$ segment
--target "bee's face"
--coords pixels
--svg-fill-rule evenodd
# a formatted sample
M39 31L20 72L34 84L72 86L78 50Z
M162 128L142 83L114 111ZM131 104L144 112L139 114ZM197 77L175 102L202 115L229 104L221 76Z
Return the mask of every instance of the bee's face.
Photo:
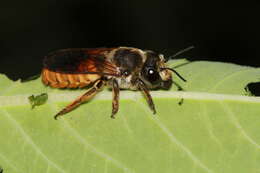
M145 51L145 53L146 59L140 73L141 77L141 78L146 84L149 88L159 88L168 89L171 87L172 83L172 79L171 72L168 70L162 69L166 67L165 61L163 55L155 53L156 52L150 51Z

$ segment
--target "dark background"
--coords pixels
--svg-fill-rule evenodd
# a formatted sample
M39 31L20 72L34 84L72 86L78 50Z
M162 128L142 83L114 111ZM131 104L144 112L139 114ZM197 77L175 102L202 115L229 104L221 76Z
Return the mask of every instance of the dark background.
M258 12L260 7L257 2L241 1L208 1L204 2L200 1L176 0L167 1L161 0L131 0L127 1L121 0L110 0L106 1L94 0L65 0L61 1L49 0L29 0L25 1L17 0L1 1L0 12L0 73L6 73L11 79L25 78L40 73L42 65L42 58L51 51L63 48L90 47L103 47L126 46L137 47L143 49L149 49L161 52L167 56L171 55L184 48L194 45L195 49L178 58L189 57L190 60L207 60L229 62L245 65L260 66L260 60L258 48L260 40L259 38L260 25Z

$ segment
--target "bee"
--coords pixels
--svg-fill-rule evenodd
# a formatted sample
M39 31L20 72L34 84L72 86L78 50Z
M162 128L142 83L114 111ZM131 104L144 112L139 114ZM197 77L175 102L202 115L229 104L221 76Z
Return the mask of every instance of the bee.
M120 89L140 90L144 95L152 112L155 114L156 112L155 106L149 91L153 89L169 89L173 83L172 78L172 72L174 73L184 81L186 81L178 72L173 69L166 66L167 59L162 55L150 50L142 50L137 48L127 47L119 47L115 48L80 48L64 49L53 52L46 56L43 61L42 80L43 83L54 88L83 88L87 86L92 86L87 92L80 96L55 115L55 120L58 117L71 111L84 102L90 99L105 86L112 88L112 109L111 118L114 118L119 109L119 95Z

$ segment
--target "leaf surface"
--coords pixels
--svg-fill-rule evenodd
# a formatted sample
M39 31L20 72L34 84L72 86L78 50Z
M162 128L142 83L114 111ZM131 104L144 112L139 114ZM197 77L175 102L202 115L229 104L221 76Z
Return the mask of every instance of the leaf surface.
M134 91L120 91L120 108L115 120L110 118L111 108L111 91L106 89L98 94L95 98L68 114L55 121L53 117L56 113L86 90L62 90L45 87L39 79L23 83L19 81L12 81L3 75L0 76L0 166L5 173L14 173L18 172L31 173L68 173L73 172L82 173L89 172L120 173L125 172L142 173L146 172L153 173L163 172L172 173L196 172L201 173L228 173L233 172L240 173L255 173L260 172L260 97L248 97L244 88L249 82L260 82L260 69L225 63L198 61L181 66L175 69L189 82L185 83L174 76L174 81L183 87L185 91L176 91L177 86L168 91L151 91L157 110L157 114L153 115L141 94ZM31 109L28 97L33 94L38 95L42 93L48 93L48 100L46 104ZM185 60L179 60L169 62L169 67L174 67L185 62Z

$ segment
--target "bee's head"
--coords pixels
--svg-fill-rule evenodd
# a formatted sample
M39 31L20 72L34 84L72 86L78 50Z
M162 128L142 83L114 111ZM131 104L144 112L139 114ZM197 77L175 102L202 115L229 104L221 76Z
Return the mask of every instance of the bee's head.
M113 60L119 69L122 77L117 80L121 88L136 89L136 80L141 79L149 89L157 89L155 88L169 89L172 84L172 77L171 73L173 72L179 76L180 78L184 80L174 69L168 68L165 63L166 61L162 54L158 54L152 51L148 50L144 51L136 48L121 47L115 51L113 55Z
M178 75L181 79L185 81L176 71L170 68L167 68L164 57L162 54L158 54L152 51L148 50L149 51L145 51L146 59L142 68L141 73L141 78L146 84L149 88L157 88L168 89L171 87L172 83L172 77L171 73L173 72Z

